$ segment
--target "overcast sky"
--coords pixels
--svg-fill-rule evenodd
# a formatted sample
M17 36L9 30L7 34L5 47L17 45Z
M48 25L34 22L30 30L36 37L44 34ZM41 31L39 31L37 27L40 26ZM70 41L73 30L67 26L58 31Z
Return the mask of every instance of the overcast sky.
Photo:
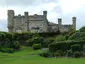
M85 25L85 0L0 0L0 31L8 31L7 26L7 11L8 9L12 9L16 11L15 12L16 15L21 14L23 15L25 11L28 11L30 15L33 14L42 14L44 10L47 10L48 12L48 20L51 22L57 23L57 19L60 18L62 18L63 22L62 20L63 24L72 24L72 17L75 16L77 17L77 29L78 29L83 26Z

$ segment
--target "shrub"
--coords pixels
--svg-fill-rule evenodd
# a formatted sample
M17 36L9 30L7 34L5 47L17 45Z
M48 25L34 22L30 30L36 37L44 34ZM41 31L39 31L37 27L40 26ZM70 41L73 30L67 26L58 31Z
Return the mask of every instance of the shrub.
M80 28L79 31L81 32L85 32L85 26L84 26Z
M11 48L0 48L0 52L9 53L13 53L15 51Z
M56 52L57 49L56 44L57 43L52 43L51 45L50 43L48 47L50 52Z
M72 57L73 53L72 54L72 50L68 50L67 52L67 56L70 57Z
M44 40L43 37L33 37L33 38L26 41L28 46L32 46L34 44L41 44L43 41Z
M83 52L82 56L85 57L85 52Z
M77 40L75 41L85 40L85 32L76 32L67 39L69 40Z
M43 48L44 47L48 47L48 45L54 42L55 38L48 38L43 40L45 41L42 43Z
M59 50L55 52L54 56L65 56L65 52L64 52L60 50Z
M80 52L74 52L74 56L75 58L79 58L81 56Z
M55 41L65 41L67 39L62 35L60 35L56 37Z
M85 44L83 47L83 52L85 52Z
M19 50L20 48L20 43L18 41L14 41L16 42L13 42L12 48L16 50Z
M53 43L49 45L49 51L54 52L56 52L58 50L64 51L68 50L70 45L68 44L70 43L62 42L55 42L57 43Z
M33 46L33 50L36 50L41 49L41 45L39 44L33 44L32 48Z
M71 45L71 49L73 52L77 51L81 51L81 46L78 44L73 44L75 45Z
M59 52L55 52L54 55L55 57L60 56L60 53Z
M45 51L41 53L38 55L45 57L49 57L49 52L47 51Z

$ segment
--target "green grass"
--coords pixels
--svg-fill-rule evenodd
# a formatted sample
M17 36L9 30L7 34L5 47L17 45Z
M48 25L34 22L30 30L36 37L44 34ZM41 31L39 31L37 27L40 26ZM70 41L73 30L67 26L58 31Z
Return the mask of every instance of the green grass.
M85 58L76 58L78 59L74 58L47 58L41 57L37 55L36 54L42 51L40 50L34 51L30 48L28 48L21 50L21 51L10 54L6 53L0 53L0 64L85 64ZM35 54L35 55L34 56L34 54Z

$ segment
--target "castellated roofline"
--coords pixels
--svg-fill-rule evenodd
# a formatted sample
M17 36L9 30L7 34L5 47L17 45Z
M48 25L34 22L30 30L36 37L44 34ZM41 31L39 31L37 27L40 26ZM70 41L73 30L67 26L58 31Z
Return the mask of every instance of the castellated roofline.
M45 10L44 10L42 15L47 15L47 11ZM25 10L24 15L29 15L29 14L30 13L26 11ZM14 10L12 9L8 10L6 11L8 12L14 12ZM38 17L38 14L32 14L34 15L30 15L31 16L37 15ZM19 14L15 16L21 15L22 17L23 15ZM39 16L40 16L40 15L39 14Z
M58 18L57 22L58 20L58 24L56 23L50 23L52 22L48 21L47 16L47 11L43 11L43 14L39 15L38 14L30 15L29 16L29 12L24 12L24 13L22 16L21 14L15 15L15 14L14 10L7 10L8 12L8 25L9 27L8 28L9 32L14 32L21 31L15 28L19 28L20 26L22 33L24 31L37 32L55 32L60 31L61 32L65 32L69 31L69 28L72 28L76 30L76 17L74 17L76 16L72 17L72 22L74 23L70 24L67 24L63 25L62 22L62 18Z

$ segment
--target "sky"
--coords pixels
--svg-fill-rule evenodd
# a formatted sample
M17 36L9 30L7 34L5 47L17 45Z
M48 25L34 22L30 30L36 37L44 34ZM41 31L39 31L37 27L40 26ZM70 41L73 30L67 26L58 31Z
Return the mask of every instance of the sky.
M15 11L15 15L21 14L23 15L25 11L28 11L30 15L35 14L43 14L43 11L46 10L48 11L47 17L50 22L52 22L57 23L58 19L57 21L58 18L62 18L62 23L65 24L72 24L72 17L75 17L73 16L77 17L77 22L76 20L77 26L76 25L77 29L82 28L80 27L85 26L85 17L84 19L85 15L85 0L0 0L0 31L6 31L6 32L8 31L7 26L7 10L10 10L11 9Z

